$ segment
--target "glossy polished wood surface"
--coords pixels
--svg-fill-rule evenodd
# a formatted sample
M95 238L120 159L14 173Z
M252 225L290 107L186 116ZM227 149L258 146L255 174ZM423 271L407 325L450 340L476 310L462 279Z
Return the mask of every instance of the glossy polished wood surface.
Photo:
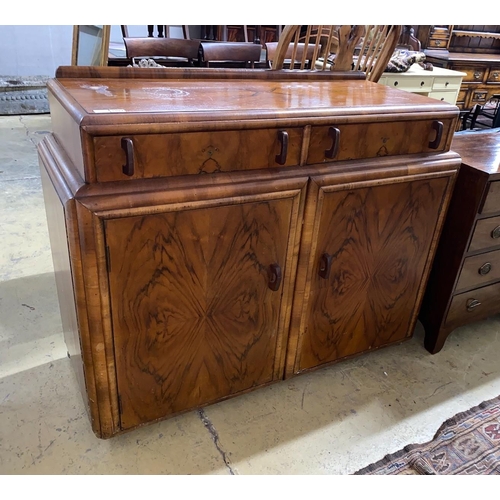
M500 131L496 129L486 131L470 132L455 135L452 144L452 149L459 151L462 158L462 163L466 165L472 166L477 170L491 175L493 179L500 178Z
M408 336L419 286L419 278L423 272L433 235L429 228L435 228L438 215L450 178L442 178L368 187L343 191L328 192L328 187L323 188L323 198L318 232L319 236L312 264L318 270L322 254L331 254L332 262L329 277L325 279L317 272L313 273L309 298L309 309L306 315L302 350L299 369L303 370L404 339Z
M58 235L54 252L67 234L77 317L69 337L80 339L87 398L95 434L106 438L147 423L240 394L304 371L410 337L459 163L458 155L448 151L459 109L448 104L359 80L328 80L264 74L247 78L201 77L201 73L161 72L162 78L120 78L121 72L86 70L84 79L77 76L79 70L65 71L73 76L50 81L49 89L54 135L43 140L39 147L41 163L53 182L59 199L71 208L63 217L57 207L48 211ZM58 202L47 186L49 203Z
M289 271L286 267L290 225L296 227L298 219L292 220L293 199L289 199L250 203L113 220L106 223L106 233L110 251L110 278L118 383L122 407L121 424L126 428L213 401L273 381L277 352L282 286L274 290L269 287L268 269L273 264L281 268L281 280Z
M121 79L60 79L48 81L48 87L54 92L64 91L77 105L83 115L82 125L98 123L123 123L139 121L146 114L152 122L197 121L208 117L212 120L241 117L266 118L289 118L339 115L343 116L380 114L380 107L387 113L397 114L430 113L449 113L451 117L456 115L455 107L443 102L365 81L329 81L299 82L236 80L222 84L216 81L167 81L144 81Z

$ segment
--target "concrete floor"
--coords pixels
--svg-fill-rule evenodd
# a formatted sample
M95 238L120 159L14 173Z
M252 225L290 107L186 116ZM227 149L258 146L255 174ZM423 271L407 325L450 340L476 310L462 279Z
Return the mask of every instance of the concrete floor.
M500 316L456 330L448 339L442 352L432 357L423 347L423 330L419 323L413 339L403 344L387 348L220 403L107 440L100 440L93 434L67 356L63 340L35 145L50 129L50 117L46 115L0 117L0 474L350 474L407 444L429 441L445 419L500 394Z

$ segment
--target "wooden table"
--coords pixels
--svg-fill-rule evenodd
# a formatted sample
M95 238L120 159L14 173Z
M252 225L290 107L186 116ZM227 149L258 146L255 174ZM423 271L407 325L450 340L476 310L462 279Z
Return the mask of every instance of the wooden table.
M94 433L104 438L143 424L221 400L359 354L408 339L412 335L429 270L460 161L449 149L458 115L456 106L366 81L356 72L298 74L263 70L138 70L131 68L59 68L58 77L48 82L53 132L38 147L65 339L89 407Z

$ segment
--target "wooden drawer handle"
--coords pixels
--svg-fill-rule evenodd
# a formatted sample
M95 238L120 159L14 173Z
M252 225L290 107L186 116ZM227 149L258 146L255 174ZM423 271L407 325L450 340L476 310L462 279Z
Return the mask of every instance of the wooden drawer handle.
M468 311L470 312L471 311L482 304L482 303L475 299L469 299L466 304L467 310Z
M491 270L492 268L492 264L488 262L484 264L478 269L479 274L483 276L488 274Z
M429 142L429 143L428 147L432 149L438 149L439 146L441 141L444 127L443 123L440 121L435 120L432 124L432 129L436 131L436 136L434 140Z
M325 157L329 159L333 159L337 156L339 148L340 140L340 130L335 127L330 127L328 134L332 141L331 149L325 151Z
M319 273L320 277L324 279L328 279L329 278L333 256L327 253L323 253L320 259Z
M278 139L281 144L281 151L279 155L276 155L275 160L278 164L283 165L286 163L288 148L289 137L287 132L282 130L281 129L278 133Z
M498 239L500 236L500 226L496 226L491 233L491 237L494 239Z
M282 280L282 276L281 267L277 264L270 264L268 271L268 287L273 291L277 291L279 288Z
M134 147L132 139L125 137L121 139L121 145L122 149L124 149L126 157L126 162L122 168L124 174L128 176L133 176L135 171Z

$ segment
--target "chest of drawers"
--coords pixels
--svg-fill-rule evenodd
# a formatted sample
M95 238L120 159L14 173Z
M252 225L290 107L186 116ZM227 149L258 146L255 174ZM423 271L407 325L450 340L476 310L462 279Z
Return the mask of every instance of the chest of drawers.
M425 346L432 354L441 350L449 334L457 327L500 312L499 290L500 286L500 133L495 129L486 131L457 133L451 147L462 156L462 164L445 223L422 306L420 317L426 331Z
M426 60L438 66L459 72L464 73L460 90L458 94L456 104L462 109L469 109L478 104L482 105L494 95L500 93L500 54L491 54L463 52L451 52L441 55L434 53L427 53Z
M462 80L467 74L460 71L456 71L435 66L432 71L425 70L418 64L414 64L406 72L400 73L383 73L378 83L410 92L428 96L429 97L455 104L459 96Z
M48 85L54 134L38 146L66 342L90 411L93 429L99 437L108 437L143 424L221 400L342 359L408 339L412 335L430 265L460 161L449 149L459 110L454 106L359 79L355 73L293 76L293 72L197 70L142 71L126 68L62 68Z

